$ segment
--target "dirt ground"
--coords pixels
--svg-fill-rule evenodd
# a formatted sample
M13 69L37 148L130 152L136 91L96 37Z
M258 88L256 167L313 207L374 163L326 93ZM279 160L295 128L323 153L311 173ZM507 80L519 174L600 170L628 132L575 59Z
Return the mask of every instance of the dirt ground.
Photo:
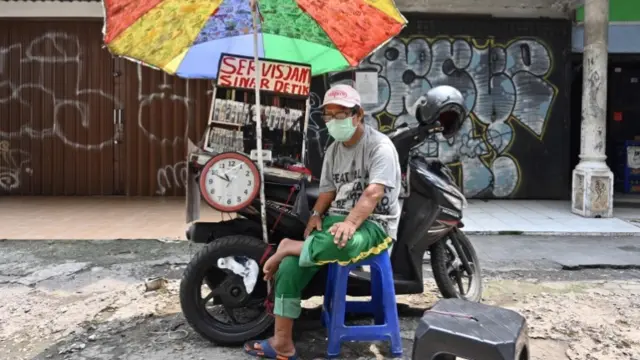
M181 315L178 297L179 276L189 255L176 257L162 250L141 248L139 252L114 249L91 249L89 244L75 250L42 247L40 256L27 249L0 250L0 359L145 359L248 359L239 348L216 347L195 334ZM508 273L490 274L485 280L485 303L499 305L518 311L528 319L531 342L531 358L538 360L631 360L640 360L640 278L635 271L632 276L599 276L599 280L567 279L559 275L543 277ZM420 314L437 300L437 290L429 279L425 295L399 296L399 302L410 305L401 312L405 359L410 359L414 333ZM297 341L299 353L305 359L322 358L326 345L324 332L312 317L302 322ZM360 344L350 343L343 346L343 359L383 359L387 353L386 344ZM145 291L144 279L152 274L168 278L165 287L154 291ZM320 299L310 299L304 306L311 307L320 303ZM82 253L63 260L63 254Z
M181 359L208 358L202 350L212 347L191 330L180 314L178 295L178 280L171 280L165 289L145 293L144 285L113 281L99 281L80 292L51 291L18 285L4 289L0 309L0 351L5 359ZM619 282L552 282L493 280L488 283L486 303L504 306L522 313L529 321L532 358L540 360L561 359L583 360L588 359L608 360L640 358L640 282L623 281ZM323 337L322 331L316 328L304 336L301 352L321 356ZM399 301L417 309L424 309L436 300L435 291L422 296L401 296ZM349 346L344 355L350 357L379 358L385 351L371 345L369 349ZM410 354L410 344L418 319L414 317L403 317L403 337L407 342L405 358ZM217 348L227 359L244 358L239 349ZM319 299L311 299L307 305L319 303Z

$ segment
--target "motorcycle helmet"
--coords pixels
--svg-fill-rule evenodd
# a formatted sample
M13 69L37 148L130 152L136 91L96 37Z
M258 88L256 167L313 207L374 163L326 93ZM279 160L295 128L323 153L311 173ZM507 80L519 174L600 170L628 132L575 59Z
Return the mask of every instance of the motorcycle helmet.
M441 133L447 139L453 137L460 129L466 116L466 111L464 105L464 99L461 93L456 88L446 85L442 85L431 89L419 100L419 104L416 108L416 118L422 124L430 125L439 124L443 129Z

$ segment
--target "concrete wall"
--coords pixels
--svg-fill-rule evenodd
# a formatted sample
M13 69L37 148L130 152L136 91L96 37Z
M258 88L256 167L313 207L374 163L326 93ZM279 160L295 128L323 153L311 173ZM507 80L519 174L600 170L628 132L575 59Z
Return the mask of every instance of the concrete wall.
M395 0L401 11L414 12L437 13L468 14L490 14L497 17L537 17L560 18L570 18L572 14L571 10L576 7L580 0Z
M10 2L0 1L0 18L17 18L23 17L34 18L49 18L53 17L76 18L99 18L103 17L103 7L101 2L66 2L52 1L36 2L8 1Z
M464 14L490 14L497 17L532 17L571 18L571 10L579 0L395 0L401 11L415 12ZM8 2L0 1L0 17L103 17L102 3L78 2L73 3L52 1L48 2Z

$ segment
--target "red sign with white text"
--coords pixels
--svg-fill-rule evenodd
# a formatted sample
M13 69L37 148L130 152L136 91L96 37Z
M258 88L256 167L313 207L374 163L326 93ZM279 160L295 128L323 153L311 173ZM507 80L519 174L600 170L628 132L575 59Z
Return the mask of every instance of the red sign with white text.
M308 97L310 93L311 75L311 66L302 64L280 62L260 59L261 72L260 89L264 91L295 96ZM233 88L255 89L255 63L254 58L234 55L223 54L220 60L220 64L218 72L217 86Z

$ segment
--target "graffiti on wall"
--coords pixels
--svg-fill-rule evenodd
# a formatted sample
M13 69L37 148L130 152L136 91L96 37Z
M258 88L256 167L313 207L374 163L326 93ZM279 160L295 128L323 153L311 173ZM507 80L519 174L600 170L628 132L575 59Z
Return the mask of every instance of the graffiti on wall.
M4 147L0 149L0 190L14 191L20 188L21 173L27 171L24 167L31 159L30 154L24 150L8 149L9 141L22 139L41 140L48 138L57 138L67 147L80 151L100 152L112 150L117 141L123 139L125 127L112 124L112 111L125 108L124 101L116 96L112 87L98 88L87 88L86 73L104 75L90 67L78 36L63 32L46 32L26 43L14 43L0 49L0 142ZM163 149L183 148L187 140L194 102L189 93L189 81L185 81L184 89L174 88L171 77L163 73L162 79L157 86L149 86L157 76L154 71L137 64L136 72L128 76L137 76L137 102L125 104L137 112L137 130L150 145L159 144ZM157 179L157 194L164 195L170 188L184 188L179 161L162 158L155 175ZM152 108L166 110L166 104L172 104L172 113L176 114L175 125L168 134L159 122L167 117L155 118ZM108 79L113 75L110 73L103 77ZM10 118L2 118L10 113Z
M490 39L480 40L469 37L439 38L411 37L406 39L394 39L367 59L360 67L378 70L378 102L374 104L363 104L367 117L366 122L384 131L404 123L416 123L416 118L406 110L430 88L441 85L455 86L464 96L468 115L460 132L455 138L448 140L439 135L428 140L419 150L425 156L438 158L459 172L459 178L466 196L509 197L517 190L522 176L519 162L509 151L516 140L514 126L522 127L539 141L543 139L554 101L558 95L557 89L547 78L554 68L552 53L541 40L534 38L517 38L503 43ZM325 149L328 141L325 128L319 119L320 96L314 94L312 100L314 107L310 135L311 145L317 152ZM331 81L329 85L354 82L351 77Z
M9 141L3 139L0 143L0 189L8 191L18 188L21 184L21 177L25 174L31 175L32 170L27 166L31 160L29 153L19 149L11 149Z
M141 65L137 65L138 101L137 122L139 129L150 141L157 142L166 147L184 146L187 141L190 128L190 123L193 118L192 114L194 101L189 92L188 79L183 92L173 87L168 74L162 72L162 81L155 89L145 90L149 82L144 74L153 74L149 69L143 69ZM165 195L168 189L186 189L187 166L185 161L180 161L175 163L162 165L156 171L157 186L156 195ZM169 102L174 103L176 107L173 112L181 115L171 120L178 123L179 132L164 133L159 122L168 117L154 118L151 110L153 106L165 104Z
M158 169L157 174L157 179L158 189L156 194L161 195L165 195L168 189L175 188L182 188L186 189L186 185L188 180L188 167L186 161L181 161L174 164L165 166Z
M0 50L0 106L14 105L20 108L21 117L19 122L9 119L0 130L0 138L11 139L19 138L42 139L46 137L58 137L65 145L78 150L99 150L113 144L114 138L113 134L109 134L92 142L87 141L87 136L82 137L72 134L79 126L89 134L92 127L99 127L100 109L91 105L106 103L120 108L120 101L111 94L97 88L84 88L81 83L84 66L81 55L81 45L77 36L54 32L48 32L25 45L19 43ZM54 88L55 83L52 79L51 68L52 64L67 77L64 82L73 86L72 90L62 93ZM23 76L9 76L8 59L17 54L20 63L30 67L31 71ZM75 116L68 116L73 112ZM97 130L96 134L103 134Z
M183 93L179 93L173 86L169 80L170 76L163 72L162 75L162 81L157 88L145 93L146 84L149 82L144 77L144 73L153 73L148 69L143 70L142 65L137 65L138 101L138 115L137 120L140 131L152 141L157 141L165 145L174 146L188 138L189 126L189 119L191 119L191 115L193 100L189 93L188 79L187 84ZM182 130L182 134L164 134L160 131L153 131L154 127L161 130L161 126L154 126L154 123L158 124L159 119L154 119L149 112L150 107L155 104L168 102L168 101L176 103L183 111L174 111L186 115L177 119L171 119L181 123L178 125Z

